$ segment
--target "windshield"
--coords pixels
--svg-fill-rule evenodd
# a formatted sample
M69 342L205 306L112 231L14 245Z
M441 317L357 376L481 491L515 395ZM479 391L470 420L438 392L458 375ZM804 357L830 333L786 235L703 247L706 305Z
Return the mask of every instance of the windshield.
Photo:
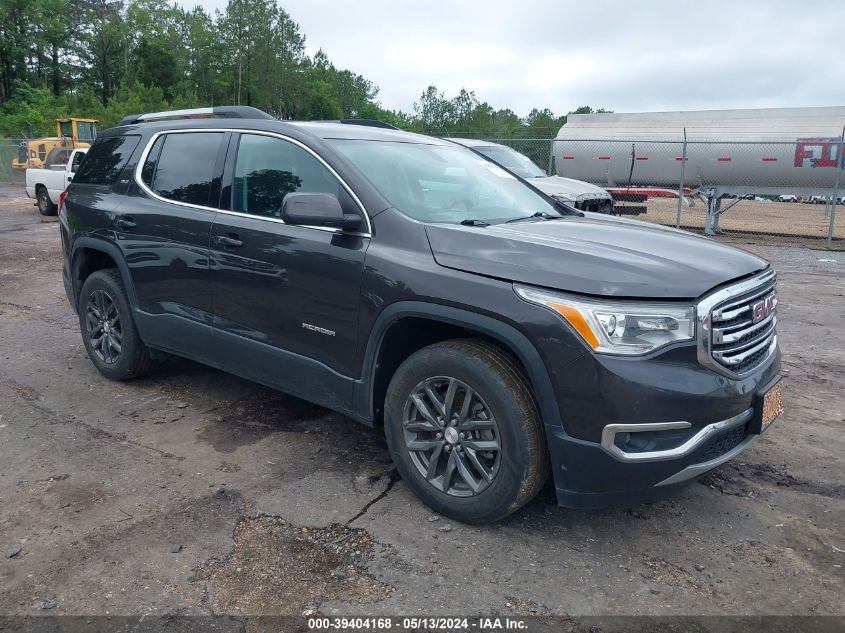
M494 223L541 214L560 216L555 206L526 186L505 170L463 147L382 141L336 139L329 141L357 167L390 203L401 212L419 221L437 223L458 223L471 220Z
M526 156L508 147L482 146L473 148L478 152L489 158L495 162L523 178L530 178L545 177L548 175Z

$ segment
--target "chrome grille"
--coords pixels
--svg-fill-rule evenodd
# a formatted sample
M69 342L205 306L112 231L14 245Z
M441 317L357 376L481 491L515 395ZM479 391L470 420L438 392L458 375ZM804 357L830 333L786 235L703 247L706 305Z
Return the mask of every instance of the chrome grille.
M729 375L740 376L749 373L766 361L776 348L777 302L774 273L769 272L759 277L727 288L714 294L699 305L699 312L703 327L701 332L704 356L701 360Z

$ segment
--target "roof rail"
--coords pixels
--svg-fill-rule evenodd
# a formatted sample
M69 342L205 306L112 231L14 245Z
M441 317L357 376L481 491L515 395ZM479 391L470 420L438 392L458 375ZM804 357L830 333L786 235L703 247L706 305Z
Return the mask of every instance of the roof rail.
M339 122L343 124L356 125L380 128L396 130L399 130L399 128L383 121L372 119L340 119Z
M212 116L228 118L275 120L272 116L261 110L248 106L219 106L212 107L176 110L131 115L124 117L118 125L121 126L172 118L192 118Z

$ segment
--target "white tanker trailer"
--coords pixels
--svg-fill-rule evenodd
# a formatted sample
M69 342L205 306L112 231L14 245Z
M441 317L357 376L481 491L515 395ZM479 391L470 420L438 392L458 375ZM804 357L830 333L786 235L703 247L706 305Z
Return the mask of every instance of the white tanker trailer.
M722 195L764 195L829 196L836 180L837 164L840 172L845 168L845 152L839 150L845 128L845 107L792 108L619 114L615 113L571 115L558 132L554 145L555 165L559 175L592 183L606 188L624 200L644 201L649 195L665 195L670 190L678 192L682 168L684 188L704 197L708 203L707 233L717 231ZM840 174L840 190L845 180Z

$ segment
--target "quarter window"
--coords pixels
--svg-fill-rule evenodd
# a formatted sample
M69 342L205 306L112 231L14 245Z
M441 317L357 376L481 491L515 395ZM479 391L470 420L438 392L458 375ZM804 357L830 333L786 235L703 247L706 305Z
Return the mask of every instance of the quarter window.
M285 194L299 192L340 194L340 183L324 165L307 151L292 143L278 138L260 135L244 134L239 140L232 193L232 210L249 214L277 218L281 216L281 207Z
M149 154L142 169L142 181L153 191L160 196L169 200L203 206L208 206L215 165L223 133L195 132L197 133L171 133L159 138Z
M151 188L154 175L165 136L159 136L156 140L150 151L149 151L141 172L142 180L144 184Z

